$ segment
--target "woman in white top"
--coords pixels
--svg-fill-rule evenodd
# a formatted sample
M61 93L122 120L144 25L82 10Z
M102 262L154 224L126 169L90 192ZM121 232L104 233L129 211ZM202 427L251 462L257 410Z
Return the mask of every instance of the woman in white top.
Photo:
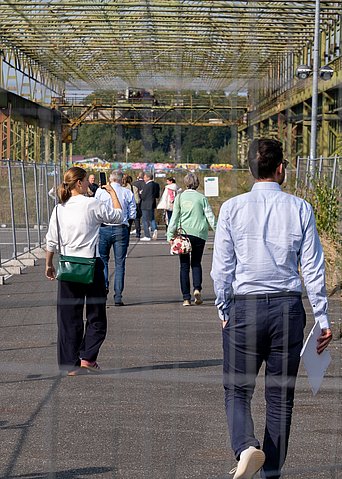
M157 209L163 209L165 212L165 222L167 226L170 222L173 210L175 198L177 194L183 190L177 186L175 178L169 176L166 181L167 183L165 187L160 201L158 205L157 204Z
M112 198L112 207L107 206L98 199L86 197L88 186L87 173L83 168L73 167L64 174L64 182L58 187L58 195L60 203L53 209L46 238L46 277L51 280L55 280L55 269L53 263L53 257L58 245L57 214L60 236L60 254L91 258L96 256L95 274L93 283L85 284L58 280L57 308L57 319L58 329L57 352L60 369L68 371L68 375L73 376L81 372L99 371L99 367L96 361L101 346L105 338L107 326L106 309L106 292L102 261L98 254L98 242L99 230L101 223L120 223L122 219L121 205L114 190L108 185L103 186ZM86 306L86 324L84 329L83 316L84 302Z

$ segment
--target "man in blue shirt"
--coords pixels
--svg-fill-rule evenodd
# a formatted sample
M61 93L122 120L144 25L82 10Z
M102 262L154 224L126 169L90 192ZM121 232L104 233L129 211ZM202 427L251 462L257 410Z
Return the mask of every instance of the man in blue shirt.
M118 197L122 208L123 221L119 224L110 224L102 223L99 235L99 252L105 266L104 271L107 295L109 291L109 281L108 266L111 248L113 245L115 267L114 278L114 302L115 306L124 306L122 299L122 295L124 287L125 266L127 251L129 243L129 220L135 219L136 213L136 205L133 192L121 186L122 179L123 175L121 171L115 170L111 172L109 179L111 185ZM96 190L95 198L108 203L111 199L110 195L104 190L100 188Z
M327 312L327 300L325 286L324 256L316 228L312 207L305 200L283 192L280 187L284 180L287 161L283 159L281 143L270 139L259 139L252 142L248 155L249 168L256 181L251 191L228 200L222 205L217 225L211 275L213 280L219 316L222 321L223 331L225 405L232 448L239 462L233 479L251 479L261 467L261 478L278 479L286 457L290 428L296 378L298 371L306 318L301 297L301 279L299 273L299 264L316 322L320 323L321 331L316 350L319 354L326 348L332 337ZM265 375L266 422L262 451L259 442L255 437L250 405L255 386L256 377L263 362L266 364Z

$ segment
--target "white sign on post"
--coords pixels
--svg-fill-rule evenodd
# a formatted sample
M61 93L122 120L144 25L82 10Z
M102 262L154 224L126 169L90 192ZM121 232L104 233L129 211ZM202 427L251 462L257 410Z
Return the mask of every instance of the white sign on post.
M219 196L219 192L218 177L204 177L204 193L206 197L217 197Z

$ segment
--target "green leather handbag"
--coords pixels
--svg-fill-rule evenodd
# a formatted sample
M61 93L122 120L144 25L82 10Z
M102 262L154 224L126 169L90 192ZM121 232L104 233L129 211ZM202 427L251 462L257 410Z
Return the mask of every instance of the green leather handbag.
M89 284L93 283L95 270L96 257L90 258L71 256L64 255L60 254L59 259L56 276L56 279L63 281L75 282L85 284ZM61 250L60 231L57 212L58 206L56 208L56 219L57 227L58 241L59 253Z
M94 278L95 266L96 258L89 258L70 256L60 255L58 265L56 277L59 280L72 282L76 282L85 284L89 284L93 283Z

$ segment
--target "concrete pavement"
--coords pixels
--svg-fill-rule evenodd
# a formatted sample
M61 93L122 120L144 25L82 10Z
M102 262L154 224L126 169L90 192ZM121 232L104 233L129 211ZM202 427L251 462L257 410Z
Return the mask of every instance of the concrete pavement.
M178 258L169 256L168 247L162 240L146 244L131 242L127 263L126 284L124 295L125 307L115 308L110 294L107 308L109 324L108 336L100 352L99 362L105 373L100 376L59 377L56 363L56 283L47 281L44 276L44 260L38 260L38 266L26 268L21 275L12 277L7 284L0 287L1 373L0 436L0 478L51 479L228 479L228 471L236 464L228 443L221 382L222 357L220 325L213 305L214 295L210 278L211 246L207 245L203 262L204 278L204 305L183 308L178 282L179 270ZM298 381L291 439L284 478L309 479L342 478L342 380L341 339L334 341L330 349L333 360L320 391L315 398L311 394L305 373L301 367ZM262 440L264 415L263 380L262 376L258 383L253 406L257 436ZM340 299L337 295L330 303L334 322L341 318ZM308 314L308 331L312 323L312 315Z

